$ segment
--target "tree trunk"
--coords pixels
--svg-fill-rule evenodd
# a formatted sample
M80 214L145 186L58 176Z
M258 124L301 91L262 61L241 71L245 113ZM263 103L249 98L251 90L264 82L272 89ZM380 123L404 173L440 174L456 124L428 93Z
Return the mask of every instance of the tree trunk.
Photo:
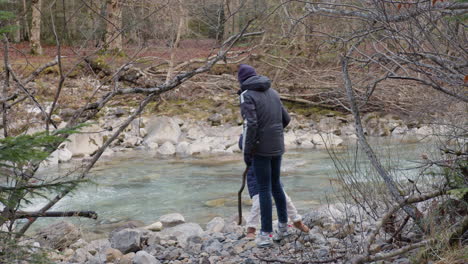
M32 0L31 4L32 8L32 21L31 26L30 45L31 51L30 49L31 54L36 55L41 55L43 54L42 47L40 42L41 30L41 8L42 0Z
M118 0L107 0L107 18L106 35L105 40L107 49L113 52L118 52L122 50L122 14L121 5Z
M23 24L22 39L23 40L29 41L30 39L30 32L29 27L28 16L26 0L22 0L23 10L23 17L22 21Z
M172 74L174 65L175 58L175 54L179 45L180 40L181 36L184 32L185 28L184 29L184 24L185 20L184 15L179 16L179 22L175 40L172 46L171 51L171 57L169 63L169 67L166 78L166 82L170 80L172 78ZM179 2L179 9L181 12L183 14L184 10L182 6L182 2L180 0Z

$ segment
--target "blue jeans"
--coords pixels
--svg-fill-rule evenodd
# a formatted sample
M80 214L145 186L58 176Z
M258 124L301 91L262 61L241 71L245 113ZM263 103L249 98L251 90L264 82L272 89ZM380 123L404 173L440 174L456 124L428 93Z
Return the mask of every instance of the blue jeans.
M266 232L273 232L272 223L272 202L271 195L275 199L279 223L287 223L288 217L287 215L286 200L281 184L280 179L281 156L264 156L254 155L252 164L255 172L259 194L261 219L261 231Z

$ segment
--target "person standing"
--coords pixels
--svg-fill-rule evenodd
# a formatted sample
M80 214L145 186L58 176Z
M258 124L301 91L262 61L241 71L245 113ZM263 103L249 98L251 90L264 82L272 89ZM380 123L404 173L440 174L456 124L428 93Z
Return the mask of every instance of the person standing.
M284 133L283 129L289 124L290 119L289 115L281 103L279 95L275 90L271 88L271 80L265 76L257 75L255 70L252 66L245 64L240 64L238 72L238 80L240 84L240 102L241 114L244 121L242 147L244 156L244 160L247 166L253 166L257 182L260 203L261 229L257 237L256 242L257 246L262 247L267 247L273 245L272 206L272 195L275 201L278 218L278 228L274 235L276 240L280 240L288 234L288 219L286 203L286 198L280 182L280 173L282 156L285 150L284 145Z

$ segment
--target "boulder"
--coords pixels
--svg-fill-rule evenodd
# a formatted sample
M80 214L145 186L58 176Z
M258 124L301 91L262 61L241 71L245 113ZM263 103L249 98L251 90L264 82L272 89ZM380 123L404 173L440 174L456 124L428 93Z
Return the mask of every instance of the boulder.
M205 154L210 152L210 147L208 143L200 142L201 141L196 141L190 145L190 149L193 154Z
M138 251L134 257L133 258L133 264L160 264L160 261L156 259L156 258L145 251Z
M340 146L343 144L343 140L338 136L335 135L331 133L327 133L329 134L314 134L312 137L312 141L315 146L319 148L332 147Z
M186 137L189 139L194 140L198 140L204 137L205 135L204 128L196 124L191 124L185 129L187 130Z
M82 128L79 133L73 134L68 137L69 141L64 144L66 148L73 153L73 156L80 157L87 156L95 152L103 143L103 136L99 133L103 129L97 125L92 125Z
M160 232L159 232L161 237L165 239L169 238L170 237L176 237L178 242L181 247L185 247L187 244L187 238L191 237L192 236L201 236L203 233L203 229L198 224L194 223L185 223L183 224L177 225L177 226L164 229Z
M225 221L223 218L219 217L216 217L206 224L206 231L211 233L220 232L222 231L225 225Z
M165 228L168 227L172 227L181 224L185 223L185 219L181 214L177 213L170 213L172 214L168 214L161 216L159 220Z
M409 130L407 126L406 125L403 125L395 127L391 133L393 135L405 135Z
M317 125L317 128L320 132L337 134L338 135L341 133L340 128L340 127L342 123L341 121L334 117L324 117L326 118L322 118Z
M309 132L303 131L299 132L296 132L296 133L297 138L296 141L300 146L305 148L314 147L314 143L312 142L313 138L313 134Z
M176 155L184 157L192 155L192 150L190 146L190 143L186 142L187 141L182 141L177 145L175 150L176 154Z
M66 248L71 245L77 241L81 238L81 233L79 229L74 225L64 221L62 221L57 223L50 225L38 231L36 235L36 239L42 247L46 247L54 249L62 249Z
M118 231L120 232L111 233L110 241L111 243L111 247L119 250L124 254L126 254L130 252L136 252L140 250L141 250L140 237L141 239L141 231L136 229L127 229L129 228Z
M286 147L296 147L297 145L297 139L295 133L292 131L288 131L284 136L284 143Z
M155 142L159 144L162 144L168 141L172 143L172 144L176 144L181 134L180 126L170 117L163 116L161 117L157 117L153 118L148 121L146 129L148 133L144 139L144 142Z
M157 152L162 155L174 155L176 153L176 149L172 143L168 141L166 142L158 148Z

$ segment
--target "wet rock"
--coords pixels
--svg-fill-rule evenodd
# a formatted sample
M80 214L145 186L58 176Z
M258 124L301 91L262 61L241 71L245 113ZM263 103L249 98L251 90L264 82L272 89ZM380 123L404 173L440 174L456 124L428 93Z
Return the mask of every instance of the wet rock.
M217 232L221 232L223 229L225 225L225 221L223 218L219 217L216 217L211 220L211 221L207 223L206 228L207 232L213 232L211 233Z
M176 151L176 150L174 146L171 142L166 142L158 148L157 152L162 155L174 155Z
M130 252L136 252L141 249L140 238L141 240L141 231L134 229L129 229L127 228L115 233L114 232L110 238L111 246L111 247L119 250L124 254L126 254Z
M181 134L181 131L179 126L172 118L163 116L161 117L156 117L149 120L146 128L148 133L144 139L144 142L148 143L149 142L154 142L160 144L162 144L168 141L172 143L172 144L176 144Z
M156 258L145 251L138 251L134 257L133 258L133 264L160 264L160 261L156 259Z
M314 145L318 148L333 147L340 146L343 144L343 140L340 137L330 133L326 134L314 134L312 137L312 141Z
M189 143L185 141L181 141L176 147L176 155L179 156L184 157L192 155L192 150Z
M185 223L185 219L181 214L177 213L171 213L173 214L168 214L161 216L159 220L165 228L168 227L172 227L181 224Z
M77 241L81 238L81 232L77 227L70 223L63 221L50 225L38 231L36 237L37 241L41 244L42 247L48 247L54 249L63 249L71 245Z
M210 148L209 144L205 142L196 141L190 145L190 149L193 154L205 154L210 152Z

